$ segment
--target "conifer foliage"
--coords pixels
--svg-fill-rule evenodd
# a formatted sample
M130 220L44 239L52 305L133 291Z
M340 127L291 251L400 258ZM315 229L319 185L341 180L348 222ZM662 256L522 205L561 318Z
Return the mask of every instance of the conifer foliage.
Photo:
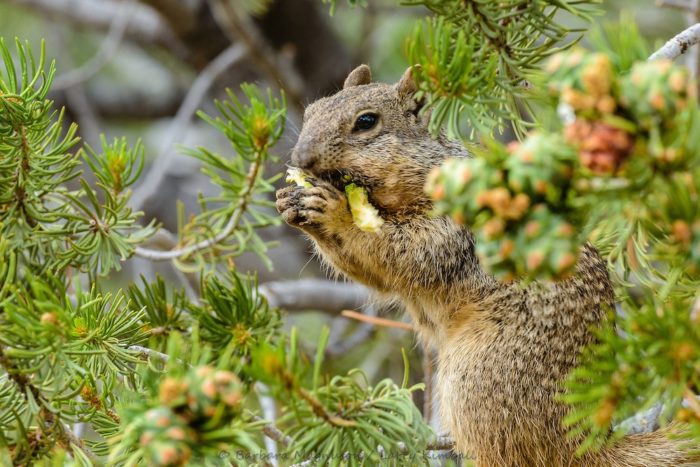
M14 48L0 42L3 65L0 81L0 393L0 464L24 465L50 458L56 464L99 465L212 465L251 464L264 460L263 433L273 433L290 463L308 461L359 464L380 456L377 447L422 461L424 448L433 435L412 401L413 388L386 380L374 385L356 371L329 379L321 369L326 333L313 366L299 348L296 330L289 337L281 332L280 310L271 309L257 289L256 279L236 272L230 259L248 250L264 256L266 246L254 229L275 223L265 197L275 177L264 176L265 163L283 130L286 110L284 98L262 93L252 85L242 85L242 99L230 92L226 101L217 102L219 116L200 116L228 138L236 157L225 157L202 147L186 151L203 162L203 172L221 189L218 196L200 199L201 213L181 220L177 246L171 251L150 250L144 244L159 228L154 224L142 225L129 206L130 190L143 169L144 151L140 142L102 140L102 148L79 147L75 124L63 130L62 114L47 97L54 74L54 63L46 63L43 47L36 56L28 45L17 41ZM200 297L193 298L159 278L112 291L106 284L109 275L134 254L153 260L171 259L184 271L201 272ZM288 402L275 427L261 417L260 391ZM89 184L79 169L82 161L96 183Z

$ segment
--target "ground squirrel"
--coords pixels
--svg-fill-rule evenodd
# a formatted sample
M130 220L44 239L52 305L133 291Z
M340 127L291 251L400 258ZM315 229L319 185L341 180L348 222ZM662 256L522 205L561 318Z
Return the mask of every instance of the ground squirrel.
M335 271L401 301L411 315L421 337L438 348L437 391L440 397L441 419L455 440L457 452L475 456L478 466L676 466L686 461L677 441L670 441L662 432L628 436L613 447L578 459L574 454L578 441L567 438L561 420L567 408L555 400L563 377L575 366L580 347L594 340L590 328L607 317L604 304L613 304L613 292L605 265L592 246L584 246L575 277L555 284L536 284L526 287L501 283L482 270L475 254L473 234L444 217L430 217L431 202L422 189L428 172L449 157L470 157L461 143L440 136L432 138L427 127L428 114L420 112L410 67L396 85L372 83L369 67L362 65L350 73L342 90L307 107L301 132L292 154L292 164L312 175L307 181L313 186L290 186L277 191L277 208L287 223L303 230L313 241L321 258ZM342 188L350 180L364 187L385 221L378 233L363 232L355 226Z

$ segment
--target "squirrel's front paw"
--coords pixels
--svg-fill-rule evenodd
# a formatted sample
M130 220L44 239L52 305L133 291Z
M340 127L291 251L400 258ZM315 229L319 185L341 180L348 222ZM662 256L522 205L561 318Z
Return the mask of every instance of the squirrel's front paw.
M291 186L280 189L276 192L277 200L276 205L277 209L287 224L309 231L323 229L331 232L336 227L341 227L345 223L352 221L346 198L341 192L331 185L317 180L312 180L313 187Z

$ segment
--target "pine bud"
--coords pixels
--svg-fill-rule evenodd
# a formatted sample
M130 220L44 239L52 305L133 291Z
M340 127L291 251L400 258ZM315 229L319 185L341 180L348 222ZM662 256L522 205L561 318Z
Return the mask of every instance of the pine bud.
M53 312L46 312L41 315L40 321L42 325L51 326L58 324L58 319L57 315Z
M593 420L595 424L599 427L603 428L607 427L611 424L616 408L616 404L614 400L607 398L601 404L596 411L593 416Z

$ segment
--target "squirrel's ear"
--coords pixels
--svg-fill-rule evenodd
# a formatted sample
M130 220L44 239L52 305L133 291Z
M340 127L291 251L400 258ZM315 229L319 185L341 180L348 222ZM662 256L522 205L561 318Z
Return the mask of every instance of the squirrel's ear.
M403 98L409 97L416 93L418 89L413 75L414 69L420 68L420 65L412 65L414 66L408 67L397 84L397 90L400 97Z
M370 83L372 78L370 69L368 65L362 64L356 68L349 74L344 83L343 88L348 88L354 86L365 85Z

